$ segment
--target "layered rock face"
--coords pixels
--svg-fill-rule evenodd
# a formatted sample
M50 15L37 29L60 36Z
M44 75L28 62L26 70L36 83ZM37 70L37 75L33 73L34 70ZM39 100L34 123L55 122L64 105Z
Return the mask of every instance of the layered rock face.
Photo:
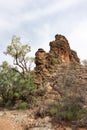
M70 57L70 53L71 53L69 44L67 40L64 36L60 35L56 35L55 37L55 41L50 42L50 52L48 53L51 53L54 57L58 58L63 62L69 62L70 60L69 55Z
M36 69L35 67L36 75L38 77L35 77L39 80L38 81L42 82L42 81L44 77L44 75L48 76L46 75L49 74L47 67L48 63L47 57L47 53L42 49L38 49L38 50L35 55L36 55L35 59Z
M35 69L37 77L39 82L41 82L45 79L46 81L47 77L49 77L51 76L51 72L53 68L57 67L57 65L64 63L72 63L70 62L76 63L80 63L80 61L78 57L76 52L72 50L71 49L69 45L68 41L64 36L60 35L56 34L58 35L55 35L55 40L49 43L50 47L50 49L48 53L43 50L42 48L38 49L38 50L35 55L35 62L36 66Z

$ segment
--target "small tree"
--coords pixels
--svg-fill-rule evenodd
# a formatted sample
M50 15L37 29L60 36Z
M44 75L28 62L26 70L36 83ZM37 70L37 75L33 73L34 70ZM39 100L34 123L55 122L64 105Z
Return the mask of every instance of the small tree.
M31 94L34 89L36 89L36 86L33 81L34 73L34 71L31 71L32 64L35 58L29 57L28 53L31 51L31 47L27 44L23 45L20 41L20 38L13 36L10 45L7 46L6 52L4 52L7 56L7 54L11 56L13 59L13 64L14 66L9 65L6 61L2 63L2 65L0 67L0 104L6 105L9 106L9 104L14 105L18 99L24 102L28 102L29 103L31 99L32 101Z
M0 65L0 97L2 100L3 105L7 105L5 104L9 102L10 104L12 102L14 97L14 93L15 93L17 89L17 85L15 84L17 84L18 76L20 74L16 73L12 68L11 70L11 66L5 61Z
M0 106L5 106L7 107L15 105L16 101L21 100L21 102L26 102L31 103L33 99L32 100L31 94L32 96L32 92L35 88L36 90L36 87L33 81L33 71L30 71L32 72L28 75L25 75L28 77L26 78L21 77L21 75L15 71L15 70L11 68L11 64L10 66L5 60L0 66Z
M34 58L33 57L29 57L28 54L31 50L31 47L27 44L23 45L20 41L20 38L15 36L13 36L12 39L11 43L9 43L11 44L7 46L6 52L4 52L7 56L7 54L10 55L13 59L13 64L16 66L12 68L23 76L21 77L24 77L25 79L27 71L29 73L30 72L30 68L32 63L34 60Z

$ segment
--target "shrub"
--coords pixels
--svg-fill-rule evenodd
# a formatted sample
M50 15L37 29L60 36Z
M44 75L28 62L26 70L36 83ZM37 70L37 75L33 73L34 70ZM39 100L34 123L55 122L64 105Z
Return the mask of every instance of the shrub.
M0 105L2 108L3 104L3 99L4 98L0 97Z
M34 71L32 71L30 70L31 66L32 61L33 63L34 58L29 58L29 61L26 56L26 55L30 49L29 49L30 47L26 45L21 46L21 45L18 44L21 48L14 48L17 47L17 44L13 44L13 41L16 39L13 39L12 42L12 44L7 47L7 50L5 54L9 54L10 55L14 58L14 62L13 62L15 66L11 67L13 66L9 65L5 60L0 67L0 98L1 98L0 102L0 106L6 107L10 106L15 105L16 101L21 100L23 101L21 102L29 102L30 104L30 101L26 99L30 99L31 95L31 92L35 89L37 88L35 84L34 83ZM16 51L13 52L12 50L15 50L16 50L16 49L20 51L20 55L19 53L16 55L12 53L15 53ZM27 67L27 64L28 60L30 63L30 65L29 63ZM17 39L16 36L15 38ZM25 103L24 105L26 106ZM10 48L11 50L9 50ZM28 48L29 50L27 50ZM16 63L17 61L17 65ZM20 67L21 69L19 69ZM20 70L22 69L22 71ZM26 49L23 49L24 48ZM21 50L22 49L24 50ZM18 55L20 56L17 56ZM18 57L15 57L16 56Z
M57 114L58 109L58 105L54 103L50 104L49 105L49 112L50 116L55 116L56 112Z
M5 107L9 107L8 108L12 106L12 102L13 101L9 100L8 101L5 105Z
M37 102L37 99L36 98L32 98L32 103L34 106Z
M87 117L87 108L83 108L77 113L77 117L80 119L86 117Z
M57 103L56 104L54 103L50 105L49 106L49 110L50 116L54 117L57 122L62 121L77 121L85 117L86 114L87 116L87 108L83 108L83 99L82 101L81 97L74 97L73 96L69 97L63 98L63 100L61 100Z
M20 95L17 91L16 93L15 91L14 96L16 99L19 99Z
M23 110L28 108L28 106L27 102L22 102L18 105L18 109L23 109Z
M52 60L52 64L54 65L59 63L58 58L53 57Z
M57 115L58 113L57 117L58 119L58 116L63 120L67 121L78 120L78 112L79 112L81 108L80 105L76 104L71 104L73 103L69 104L64 104L59 110L58 112L57 110Z
M57 113L57 109L58 108L54 107L50 109L50 113L52 116L56 114Z

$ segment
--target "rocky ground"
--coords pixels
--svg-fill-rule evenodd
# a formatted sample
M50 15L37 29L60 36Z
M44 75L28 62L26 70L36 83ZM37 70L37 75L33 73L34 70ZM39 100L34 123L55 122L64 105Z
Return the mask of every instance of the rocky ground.
M51 122L50 118L47 116L43 118L34 119L34 118L31 113L32 113L31 111L27 110L21 111L23 110L12 110L14 111L8 110L3 110L5 111L0 111L0 130L74 130L74 125L72 129L70 126L64 126L64 124L58 124L55 126L52 125ZM87 130L87 128L76 128L76 130Z

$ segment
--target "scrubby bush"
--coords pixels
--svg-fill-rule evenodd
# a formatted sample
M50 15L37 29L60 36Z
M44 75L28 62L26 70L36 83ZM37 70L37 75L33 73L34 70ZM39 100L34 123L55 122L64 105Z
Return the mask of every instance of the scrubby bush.
M56 114L58 110L58 105L54 103L53 103L49 105L49 112L50 116L52 116L56 115Z
M78 120L78 112L79 112L81 108L79 104L73 104L72 102L69 104L63 104L65 105L61 106L62 107L58 109L60 110L57 111L57 118L59 118L62 120L68 121L77 120ZM60 117L58 117L58 116L59 116Z
M58 58L53 57L52 60L53 65L58 64Z
M53 120L54 118L57 122L62 121L78 121L85 117L87 114L87 108L83 108L83 99L82 101L81 97L67 97L65 98L59 102L55 104L55 103L50 105L49 108L49 110L50 116L54 117Z
M3 62L1 66L0 67L0 96L2 100L3 104L2 102L2 105L10 104L7 102L11 102L12 101L13 103L14 94L17 88L16 84L18 76L19 75L15 72L13 71L15 70L11 69L11 65L10 67L7 62Z
M24 103L24 101L29 103L33 102L32 101L31 95L32 91L36 89L36 86L33 81L34 77L34 72L30 71L32 72L28 74L27 72L26 74L26 78L20 77L22 76L18 73L12 68L11 67L7 62L3 62L1 66L0 67L0 106L10 107L11 106L15 105L17 99L18 100L22 100Z
M23 109L23 110L28 108L28 103L26 102L22 102L18 105L18 109Z
M29 102L31 99L29 95L31 95L32 91L36 89L38 87L34 84L34 80L33 82L34 78L32 74L31 75L29 74L26 79L24 79L20 77L18 83L19 88L19 92L21 100L23 100ZM21 90L21 91L20 92L20 90Z
M81 97L68 97L64 99L61 105L58 110L57 115L57 119L59 115L60 119L61 117L61 120L63 120L67 121L68 119L68 121L77 120L79 119L78 113L79 115L79 113L82 109L82 102Z

